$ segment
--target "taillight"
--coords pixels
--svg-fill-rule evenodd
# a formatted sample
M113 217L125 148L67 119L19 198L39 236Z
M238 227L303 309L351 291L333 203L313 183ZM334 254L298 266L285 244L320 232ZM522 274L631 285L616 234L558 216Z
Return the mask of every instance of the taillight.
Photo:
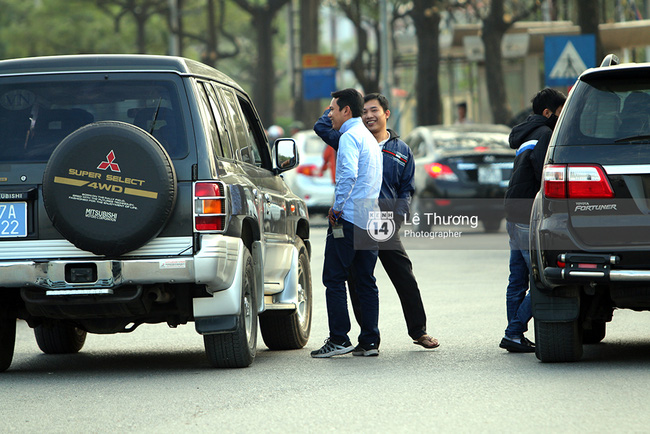
M572 198L576 199L597 198L610 198L615 196L605 173L600 166L590 165L571 165L567 166L559 165L549 165L544 168L544 184L545 196L548 198Z
M458 181L458 177L452 170L449 166L439 163L429 163L424 166L426 173L433 178L440 180L449 181Z
M543 177L544 183L544 189L545 197L550 198L566 198L566 166L561 166L549 165L544 167Z
M320 171L318 166L314 164L311 164L307 165L299 165L296 169L298 173L308 176L318 176L320 175Z
M226 202L225 187L223 183L219 182L198 182L194 184L194 226L196 231L208 232L219 231L223 231L225 227L226 209Z

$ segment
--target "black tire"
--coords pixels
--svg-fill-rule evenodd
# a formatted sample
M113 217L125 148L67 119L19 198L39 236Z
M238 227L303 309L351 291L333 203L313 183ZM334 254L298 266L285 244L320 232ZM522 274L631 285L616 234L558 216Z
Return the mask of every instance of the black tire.
M16 319L9 317L0 317L0 372L4 372L10 367L13 357L15 345L16 325Z
M87 332L76 327L64 324L56 324L47 324L36 326L34 332L37 344L43 353L48 354L71 354L79 352L83 347L87 336Z
M258 321L257 306L255 294L255 272L250 251L245 247L243 263L241 312L237 322L237 330L232 333L203 335L206 354L209 362L213 367L222 368L242 368L251 365L255 358L256 352Z
M572 362L580 360L583 352L581 331L577 320L569 322L543 322L535 319L535 335L536 355L539 360L543 362Z
M596 344L602 341L606 334L606 321L591 321L591 329L583 329L583 344Z
M161 144L147 132L135 126L121 122L107 121L86 125L67 136L55 149L45 169L43 179L43 198L46 211L55 228L67 239L79 248L99 255L117 256L140 247L157 235L163 228L174 208L177 188L176 174L170 158Z
M298 305L296 311L287 315L271 312L260 317L260 327L263 339L267 347L272 350L285 350L302 348L307 344L310 335L312 315L312 292L310 263L306 246L299 237L295 242L299 253L298 264L298 280L299 284Z

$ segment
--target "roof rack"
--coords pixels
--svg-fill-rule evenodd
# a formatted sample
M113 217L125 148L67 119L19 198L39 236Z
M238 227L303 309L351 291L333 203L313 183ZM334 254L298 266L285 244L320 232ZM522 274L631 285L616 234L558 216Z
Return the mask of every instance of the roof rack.
M619 58L614 54L608 54L603 60L601 64L600 63L600 67L605 67L619 64Z

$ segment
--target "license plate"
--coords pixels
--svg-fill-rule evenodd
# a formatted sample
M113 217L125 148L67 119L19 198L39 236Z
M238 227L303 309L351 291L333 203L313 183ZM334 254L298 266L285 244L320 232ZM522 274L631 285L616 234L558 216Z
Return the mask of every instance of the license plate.
M478 179L479 183L484 184L500 184L502 180L502 173L501 169L493 166L478 166Z
M0 202L0 238L27 237L27 202Z

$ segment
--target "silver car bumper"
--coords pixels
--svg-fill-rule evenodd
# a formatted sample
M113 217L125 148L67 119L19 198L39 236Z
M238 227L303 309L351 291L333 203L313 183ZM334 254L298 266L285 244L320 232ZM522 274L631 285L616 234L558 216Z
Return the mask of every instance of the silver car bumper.
M37 241L3 242L0 257L0 287L40 287L52 292L48 295L61 295L55 291L73 291L77 293L93 290L108 290L125 284L188 283L205 284L207 291L211 293L230 287L235 276L241 241L241 239L217 234L202 236L201 250L192 256L192 237L159 238L117 260L109 260L78 249L65 240L45 241ZM96 271L96 280L89 282L70 282L70 270L77 267L89 267ZM25 259L28 254L32 259Z

